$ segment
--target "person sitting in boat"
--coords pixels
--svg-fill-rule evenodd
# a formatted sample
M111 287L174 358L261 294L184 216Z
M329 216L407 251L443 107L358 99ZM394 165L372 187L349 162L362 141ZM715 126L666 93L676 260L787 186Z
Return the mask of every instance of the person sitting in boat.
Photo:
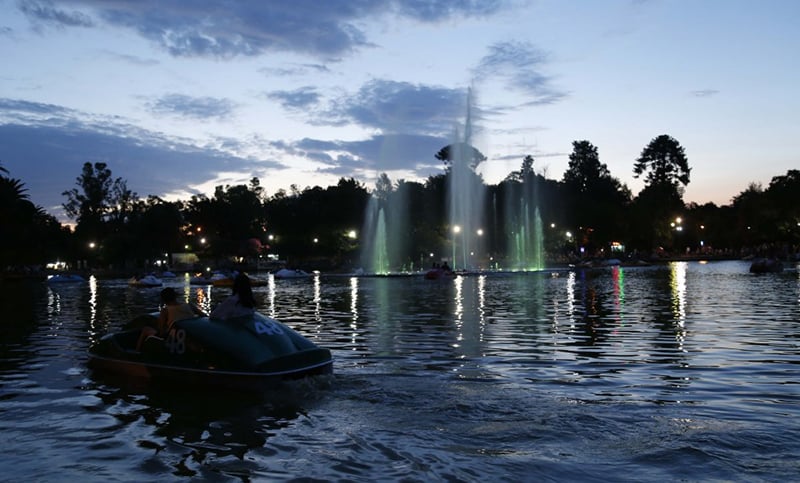
M182 302L178 301L177 291L170 287L162 289L160 293L161 300L164 305L160 312L157 323L157 328L146 326L142 329L137 345L137 350L140 350L145 340L149 337L156 337L165 338L176 321L207 315L201 309L194 304L187 302Z
M224 319L248 315L252 315L255 311L255 302L249 277L244 273L239 273L234 279L232 287L232 294L212 310L210 317L214 319Z

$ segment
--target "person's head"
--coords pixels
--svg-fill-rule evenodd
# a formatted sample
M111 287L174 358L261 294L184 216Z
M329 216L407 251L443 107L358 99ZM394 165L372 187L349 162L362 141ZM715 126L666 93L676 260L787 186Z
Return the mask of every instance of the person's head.
M234 279L232 290L234 295L235 294L239 296L239 303L244 306L251 308L255 306L255 303L252 291L251 283L249 277L244 273L239 273Z
M166 304L173 303L177 302L177 292L172 287L168 287L161 290L160 295L162 302Z

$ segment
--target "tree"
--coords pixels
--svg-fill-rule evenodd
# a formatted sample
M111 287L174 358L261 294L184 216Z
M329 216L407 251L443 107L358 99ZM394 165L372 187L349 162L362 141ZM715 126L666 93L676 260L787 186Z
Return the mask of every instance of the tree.
M610 177L609 171L606 165L600 162L597 148L588 141L585 140L581 141L573 141L573 151L569 156L569 163L568 168L563 177L563 182L576 192L583 193L591 192L601 179Z
M635 241L644 248L654 248L660 246L678 246L670 225L684 209L683 197L683 188L689 183L691 170L683 148L675 139L667 135L660 135L652 140L644 149L634 165L634 176L638 178L645 173L645 186L636 198L633 208L633 220L638 229L633 232L639 239Z
M449 168L454 162L466 162L473 171L479 164L487 159L478 149L466 143L460 142L448 145L439 150L435 155L436 159L444 162L445 166Z
M689 183L691 169L688 165L688 161L683 148L675 139L668 135L660 135L652 140L642 152L634 166L634 178L646 173L645 181L646 185L671 185L677 189L681 186L685 186Z
M507 175L504 181L510 181L523 182L527 179L534 175L534 157L531 155L526 155L523 159L522 164L520 170L513 171Z
M67 231L63 229L58 221L28 199L27 189L21 180L0 175L0 228L2 232L0 239L0 268L24 265L40 265L65 254L60 251L66 245L65 240ZM9 173L6 169L0 166L0 173Z
M77 222L76 231L80 232L89 237L98 237L104 235L106 231L105 222L110 221L122 222L125 218L125 212L131 208L137 201L137 195L128 189L125 181L120 178L112 179L112 173L105 163L98 162L94 164L88 162L83 165L82 174L75 180L78 187L61 193L69 199L62 206L69 217Z
M597 148L587 140L573 141L573 151L569 156L569 166L563 177L564 186L570 225L591 237L587 242L592 242L603 247L612 241L621 239L624 234L625 220L631 195L627 187L617 179L611 176L606 164L600 162Z
M384 172L385 173L381 173L376 182L374 193L373 193L379 200L386 201L391 194L394 190L392 183L388 175Z

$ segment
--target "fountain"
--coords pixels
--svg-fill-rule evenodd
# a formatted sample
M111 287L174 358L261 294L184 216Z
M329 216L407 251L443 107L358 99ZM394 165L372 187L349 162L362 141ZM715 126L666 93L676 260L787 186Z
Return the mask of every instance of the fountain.
M448 232L449 238L442 259L447 259L454 270L473 270L482 268L479 261L486 253L484 234L487 219L485 201L487 190L480 175L476 173L477 166L486 159L473 145L472 96L470 90L467 99L466 119L462 131L456 127L452 143L437 154L437 158L448 162L446 192ZM379 179L368 203L361 235L362 265L365 273L380 275L413 271L413 257L407 251L411 244L408 200L402 189L394 189L388 177L384 174ZM542 222L537 202L536 178L532 168L533 158L526 157L518 180L509 182L504 205L505 218L499 223L495 215L492 237L502 236L506 241L506 261L502 268L514 270L540 270L543 266ZM493 207L496 216L497 207L494 199ZM505 227L502 234L498 225ZM423 262L420 255L420 269Z
M452 268L466 270L476 268L474 261L476 255L481 253L480 241L485 223L484 202L486 189L481 178L475 171L476 166L486 158L472 146L472 139L471 90L467 98L467 113L462 137L457 130L449 150L450 169L448 185L448 216L452 238Z
M522 183L510 191L507 201L506 216L507 238L508 242L507 251L510 269L525 271L540 270L544 267L544 257L542 223L540 212L536 202L535 178L532 171L526 172L523 167Z
M389 273L390 267L388 254L386 220L384 208L380 205L382 200L372 195L368 203L362 231L362 265L369 273L385 275Z

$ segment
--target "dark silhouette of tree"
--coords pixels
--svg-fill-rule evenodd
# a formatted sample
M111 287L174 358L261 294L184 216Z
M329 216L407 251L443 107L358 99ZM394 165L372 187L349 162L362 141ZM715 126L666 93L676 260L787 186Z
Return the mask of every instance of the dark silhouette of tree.
M333 263L339 263L350 256L350 252L356 248L347 234L352 230L356 230L361 226L369 194L362 184L355 180L342 178L337 185L326 188L319 187L307 188L301 192L294 189L291 195L275 196L267 202L267 210L270 234L274 232L278 239L275 245L275 250L279 250L281 256L285 256L290 264L301 265L315 259L318 264Z
M676 240L676 233L671 224L684 212L683 189L689 182L691 170L683 148L675 139L667 135L660 135L652 140L644 149L634 165L634 177L645 175L645 186L634 201L633 208L633 223L636 228L630 232L636 246L644 248L653 248L678 249L680 240Z
M105 163L98 162L93 164L88 162L83 165L82 174L75 179L78 187L61 193L69 199L62 206L69 217L77 221L76 232L85 239L102 237L108 233L106 222L123 223L128 212L137 200L136 194L127 189L126 182L120 178L113 179L111 171Z
M772 221L776 230L775 241L795 244L800 243L800 203L798 203L798 193L800 193L800 170L788 170L786 174L773 177L766 191L768 202L771 208L771 214L775 217Z
M187 223L185 232L191 236L193 247L217 263L223 263L224 258L236 255L242 256L250 254L250 239L256 239L261 244L267 243L267 209L265 204L263 189L258 178L252 178L249 184L216 186L213 197L194 195L186 205L184 211L184 219ZM201 238L206 243L200 243Z
M524 182L526 178L528 179L535 174L534 169L534 163L535 161L533 155L526 155L523 159L522 164L520 170L513 171L506 176L505 181L509 181Z
M0 253L0 269L43 264L48 261L66 256L68 230L63 228L54 217L29 200L27 189L21 180L5 176L8 172L4 167L0 166L0 182Z
M617 179L611 176L606 164L600 162L597 148L587 140L573 141L573 151L569 156L569 165L563 177L569 222L573 230L584 234L587 238L586 244L601 248L607 246L612 241L621 241L625 239L626 231L626 217L631 197L630 190Z
M657 185L670 185L676 188L686 186L690 180L690 169L684 149L675 139L668 135L660 135L652 140L644 149L634 165L634 176L638 177L645 173L645 184L650 186Z
M473 171L481 163L487 159L478 149L466 143L458 142L446 146L439 150L435 155L436 159L444 162L446 169L450 168L454 162L464 161Z
M375 189L373 195L379 199L384 201L388 199L394 190L392 183L388 175L385 172L380 174L376 182Z
M732 204L736 213L735 233L742 243L743 247L747 246L751 247L769 241L767 232L770 231L770 221L768 199L761 184L752 181L746 189L733 198Z

